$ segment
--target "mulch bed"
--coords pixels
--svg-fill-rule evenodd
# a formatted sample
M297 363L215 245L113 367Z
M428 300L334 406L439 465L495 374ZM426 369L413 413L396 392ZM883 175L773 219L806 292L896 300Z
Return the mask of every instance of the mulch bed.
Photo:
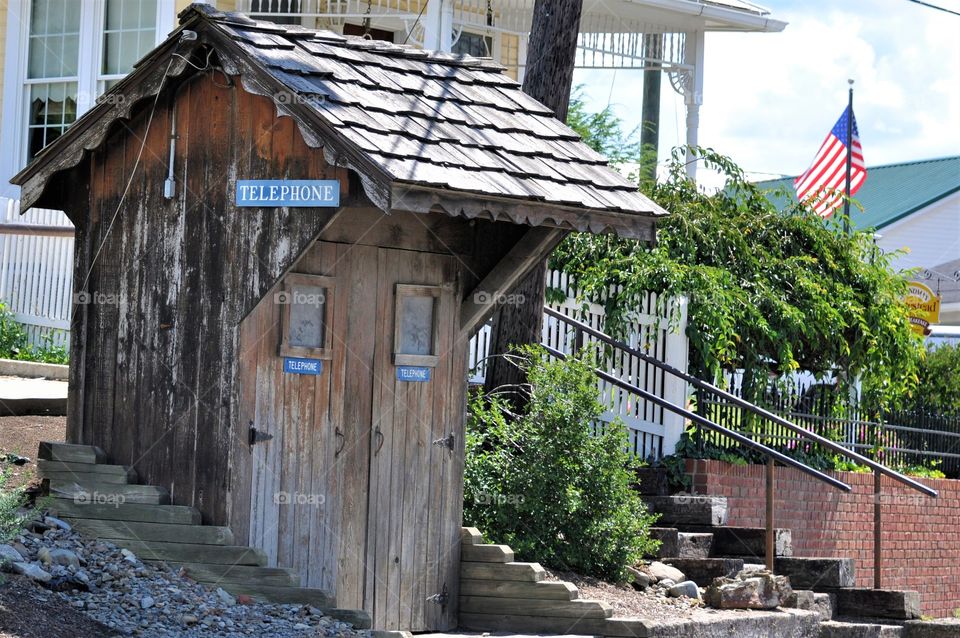
M2 575L4 582L0 586L0 638L49 638L53 636L59 636L75 638L104 638L121 635L106 626L94 620L71 606L56 594L41 588L28 579L20 576Z

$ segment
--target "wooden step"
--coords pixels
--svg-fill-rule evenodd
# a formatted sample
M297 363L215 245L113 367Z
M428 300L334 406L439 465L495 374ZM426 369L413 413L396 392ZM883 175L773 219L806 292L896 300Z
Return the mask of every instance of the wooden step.
M109 505L133 503L150 504L156 505L169 503L169 495L166 489L150 485L123 485L104 483L86 483L81 485L74 481L67 481L44 479L42 483L43 489L55 498L71 500L79 504L102 504Z
M91 464L106 463L107 459L106 454L99 448L95 446L82 445L43 441L39 443L38 454L38 459L45 460Z
M176 569L182 569L189 578L199 582L219 585L225 583L259 585L286 587L299 587L302 579L296 570L287 568L279 568L238 565L226 565L203 563L194 563L172 564L167 560L167 565Z
M505 563L461 562L460 577L466 579L503 580L537 582L545 579L547 573L538 563L521 563L517 562Z
M234 545L234 539L232 531L228 527L196 525L183 525L160 523L135 522L67 517L67 521L79 531L95 537L107 540L119 539L212 545Z
M676 559L664 559L663 562L676 568L683 572L687 579L692 581L702 588L708 586L713 582L714 578L734 576L743 569L744 564L742 560L738 559L722 558L690 559L674 558Z
M849 621L831 620L820 622L820 638L897 638L904 635L902 626L879 624L862 621Z
M905 620L920 618L921 612L920 606L921 598L919 592L911 590L880 590L864 588L849 588L836 590L836 615L843 616L896 619Z
M831 591L841 588L855 587L855 577L854 560L849 558L818 558L780 557L775 559L775 573L789 577L793 587L799 589L808 589L816 591Z
M575 600L569 601L514 598L497 598L477 596L460 596L460 611L468 613L546 616L565 618L610 618L613 614L613 610L610 605L604 602L592 600Z
M75 477L79 480L110 483L135 483L139 480L136 471L131 467L119 465L80 463L44 460L40 459L37 463L38 469L38 475L43 478L70 480Z
M135 503L126 503L113 505L77 503L67 499L54 498L49 500L48 509L54 514L63 517L71 517L88 519L115 520L134 522L161 523L181 525L197 525L201 523L201 514L196 508L176 505L158 505Z
M117 539L110 542L130 550L143 561L161 561L169 563L200 563L234 565L266 566L267 560L265 553L258 549L249 547L184 543L174 543L154 541L140 541L124 539Z
M713 533L700 533L680 532L678 535L678 553L677 557L687 559L710 558L713 553Z
M503 545L477 544L463 544L461 547L461 560L466 561L479 562L506 563L514 561L514 552L509 546Z
M766 530L762 528L740 527L732 527L726 526L709 530L714 534L714 556L730 556L763 562L765 558L766 546ZM789 557L793 555L791 529L775 529L775 556L784 556Z
M470 596L481 596L511 598L534 598L542 600L574 600L579 598L579 590L569 582L534 582L460 579L460 594Z
M644 501L648 504L650 510L661 515L658 524L662 527L680 527L692 525L707 527L726 526L728 518L727 498L696 495L676 495L664 497L644 497Z

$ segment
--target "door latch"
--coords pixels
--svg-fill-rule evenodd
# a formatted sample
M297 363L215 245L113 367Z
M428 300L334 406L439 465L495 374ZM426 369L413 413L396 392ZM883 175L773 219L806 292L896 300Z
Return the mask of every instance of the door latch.
M439 605L444 609L447 605L449 600L449 596L447 586L444 582L441 592L435 594L430 596L425 600Z
M268 441L274 438L273 435L255 428L251 420L249 429L248 442L251 447L258 443Z
M432 442L433 445L443 447L447 447L450 451L454 451L455 447L455 435L451 432L448 436L437 439Z

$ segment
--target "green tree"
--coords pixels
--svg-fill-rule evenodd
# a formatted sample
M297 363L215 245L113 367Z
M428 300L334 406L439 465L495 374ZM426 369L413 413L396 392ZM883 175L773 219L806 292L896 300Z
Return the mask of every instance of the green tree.
M919 390L916 402L918 407L945 412L960 413L960 347L949 345L943 345L938 348L927 352L925 357L919 368Z
M644 191L672 214L658 224L658 241L653 247L611 236L571 235L553 256L553 264L575 274L587 297L606 305L608 329L618 333L647 290L658 291L664 297L684 295L689 299L688 326L692 371L716 379L723 369L746 369L747 393L757 397L769 375L800 369L821 373L839 369L849 380L858 377L882 405L900 400L914 389L921 344L908 327L904 303L905 279L890 268L891 257L879 250L869 232L844 233L840 218L824 220L802 206L779 211L731 160L708 149L696 149L700 161L726 175L726 187L715 193L705 192L687 177L681 150L675 151L666 181L645 186Z

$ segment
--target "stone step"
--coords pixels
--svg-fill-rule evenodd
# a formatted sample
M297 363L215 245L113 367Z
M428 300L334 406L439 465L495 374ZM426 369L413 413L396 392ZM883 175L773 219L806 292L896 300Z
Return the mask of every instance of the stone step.
M960 634L960 617L943 618L924 620L911 620L904 623L904 638L957 638Z
M836 597L834 593L818 592L814 592L814 605L811 610L819 613L822 619L827 620L833 619L835 615L836 603Z
M265 553L258 549L242 546L214 545L187 543L174 543L154 541L140 541L124 539L111 540L115 545L129 549L142 560L180 564L185 563L202 563L228 565L266 566L267 560Z
M201 514L196 508L176 505L156 505L136 503L107 504L76 503L71 500L55 498L49 501L48 508L52 513L61 517L155 523L161 523L181 525L199 525L201 521Z
M764 562L766 552L766 528L738 527L727 527L714 528L710 531L714 534L713 549L715 556L729 556L741 558L750 561ZM777 528L774 535L775 556L782 556L789 557L793 555L791 530Z
M710 558L713 553L713 533L700 533L678 532L678 553L676 557L686 559L695 559Z
M657 551L653 554L648 556L648 558L672 558L679 557L679 531L675 528L652 527L649 531L651 539L660 541L660 545Z
M680 570L688 580L695 582L698 586L705 587L711 584L714 579L720 577L732 577L742 570L744 565L743 561L739 559L719 558L691 559L676 558L672 559L664 559L663 562Z
M818 558L780 557L775 559L775 573L789 577L793 587L799 589L807 589L817 591L833 591L839 588L849 588L855 586L854 560L849 558Z
M691 525L697 526L714 527L726 525L728 518L727 498L696 495L677 495L662 497L649 496L643 498L649 507L650 511L661 514L657 524L663 527L681 527Z
M118 539L211 545L233 545L235 540L232 532L228 527L196 525L184 525L113 520L89 519L69 517L65 519L79 531L98 538L112 541Z
M921 616L919 592L911 590L880 590L864 588L852 588L836 590L836 612L838 616L881 618L903 620L917 619Z
M43 441L39 443L38 454L38 459L43 460L90 464L105 463L107 459L106 454L99 448L95 446L82 445Z
M794 608L818 613L822 620L831 620L834 615L833 611L834 607L834 595L826 593L795 589L791 598L788 598L783 607Z
M224 565L204 563L193 563L173 564L167 561L167 565L175 569L181 569L187 577L199 582L219 586L225 583L241 584L254 584L283 587L299 587L301 583L301 577L295 569L237 565Z
M647 496L667 496L670 494L669 481L666 471L662 468L640 468L635 470L636 476L636 481L633 487L637 491L642 495Z
M42 478L110 483L135 483L139 480L136 471L132 468L121 465L116 465L52 461L40 459L37 464L39 477Z
M820 623L820 638L896 638L904 636L904 628L897 625L878 624L867 622L829 620Z
M115 505L130 503L137 503L158 505L169 503L169 495L166 489L150 485L123 485L91 482L80 485L74 481L68 481L44 479L42 483L44 491L55 498L71 500L78 504L96 504Z

